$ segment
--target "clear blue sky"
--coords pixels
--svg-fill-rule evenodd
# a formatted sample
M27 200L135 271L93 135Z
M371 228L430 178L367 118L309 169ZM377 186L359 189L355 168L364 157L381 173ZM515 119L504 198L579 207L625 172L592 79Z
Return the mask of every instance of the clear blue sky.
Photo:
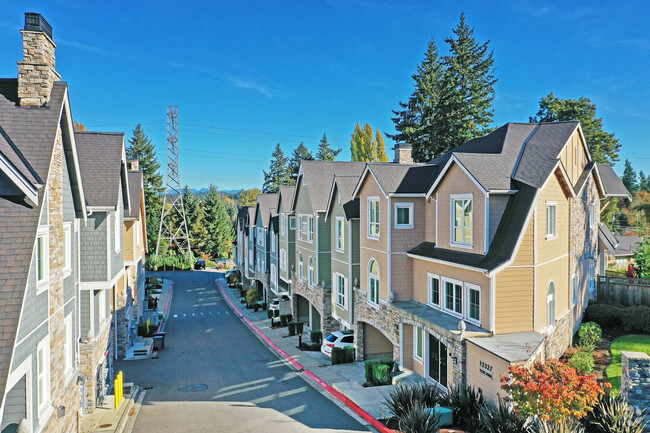
M649 5L643 1L610 2L588 1L565 2L515 1L318 1L122 1L4 0L0 22L0 77L14 77L17 73L16 61L22 59L20 28L26 11L41 12L53 26L58 71L69 84L74 119L94 130L124 131L128 138L135 124L141 123L155 143L164 170L166 162L166 105L179 106L181 182L197 189L214 183L224 190L261 186L274 145L279 141L287 155L302 140L315 152L319 139L325 131L333 145L344 148L338 159L350 159L349 140L356 122L367 123L384 132L394 132L390 112L412 92L412 75L431 37L445 50L444 38L450 35L463 10L479 41L491 40L496 69L495 125L513 121L524 122L538 110L538 100L552 91L560 98L589 97L597 106L606 131L614 132L622 143L621 161L614 167L620 174L625 157L631 159L635 168L649 174L648 129L650 122L650 41L648 34Z

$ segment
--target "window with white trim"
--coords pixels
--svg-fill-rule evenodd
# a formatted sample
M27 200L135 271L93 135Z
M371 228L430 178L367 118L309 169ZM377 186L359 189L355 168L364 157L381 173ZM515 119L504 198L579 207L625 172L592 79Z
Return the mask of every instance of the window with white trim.
M65 277L71 273L72 261L72 224L69 222L63 222L63 268Z
M443 278L444 294L445 298L444 307L445 310L455 315L462 315L463 291L463 285L461 281L453 280L454 279Z
M281 231L281 235L285 236L286 226L286 216L285 214L281 214L280 217L281 221L280 224Z
M291 216L290 218L289 216L289 229L291 230L295 230L295 217Z
M277 275L276 268L275 264L272 263L270 266L270 271L271 275L270 277L272 286L275 288L277 284Z
M334 273L334 280L336 283L336 304L343 309L347 309L347 279L343 275L339 273Z
M578 273L576 273L572 276L571 281L572 302L574 305L578 303L579 297L579 277Z
M343 217L336 217L336 250L342 252L344 251L345 239L345 223Z
M439 308L441 304L440 299L441 295L440 290L440 278L438 275L429 273L428 276L428 293L429 291L428 301L429 305Z
M73 314L71 313L64 318L64 354L65 376L68 377L72 374L75 364L74 330L72 318Z
M395 203L395 228L413 228L414 226L413 216L414 204L412 203Z
M371 260L368 267L368 301L370 304L379 305L379 294L380 284L379 268L376 260L372 259Z
M298 270L299 279L302 280L304 280L304 272L303 261L303 257L301 253L299 253Z
M46 290L49 283L49 226L43 226L38 228L35 250L36 278L37 276L37 294L41 293Z
M596 208L595 204L590 204L589 209L589 227L592 229L596 227L597 223L596 212Z
M557 237L557 207L556 202L546 202L546 239L553 239Z
M122 230L120 214L121 207L119 203L114 214L114 250L117 254L121 247L120 242L120 231Z
M547 296L547 327L554 327L555 323L555 286L553 281L551 281L548 287Z
M473 242L473 202L471 194L462 194L460 195L451 195L451 214L452 230L451 243L453 244L466 245L471 246Z
M287 254L285 249L280 249L280 269L284 272L286 272L287 268Z
M298 235L299 233L299 239L304 240L308 242L313 242L313 216L309 215L302 215L299 217L300 221L300 225Z
M313 258L309 256L308 265L308 285L313 287L314 283L314 271Z
M595 270L595 265L596 264L592 263L589 266L589 289L590 293L594 294L596 291Z
M270 235L271 241L271 252L275 252L275 234L273 230L271 232L271 237Z
M481 314L481 290L480 286L469 283L465 283L467 291L467 319L476 323L476 324L480 324Z
M413 357L417 360L421 362L423 359L424 337L424 332L423 328L417 327L414 326L414 330L413 337L414 338L413 343L414 350L413 351Z
M368 223L367 236L371 238L380 238L380 203L378 197L368 197Z
M257 245L261 247L264 247L264 242L265 238L264 233L264 229L260 227L257 227L256 230Z
M37 344L37 367L36 371L37 381L37 402L39 415L42 415L47 409L51 398L50 395L50 344L49 337L46 337Z

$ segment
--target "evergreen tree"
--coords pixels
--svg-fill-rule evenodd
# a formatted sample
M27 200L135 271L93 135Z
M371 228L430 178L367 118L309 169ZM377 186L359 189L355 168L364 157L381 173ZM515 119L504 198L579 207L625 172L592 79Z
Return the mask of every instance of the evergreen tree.
M154 253L157 242L162 204L163 182L163 176L158 172L160 165L157 160L154 144L152 142L146 134L139 123L133 131L133 135L126 150L128 160L138 160L140 169L143 173L143 178L145 202L145 209L147 217L147 235L149 251Z
M334 161L338 155L343 149L332 149L328 141L325 133L324 133L319 145L317 154L316 155L316 160L330 161Z
M389 159L387 155L386 156L385 145L384 140L380 131L378 129L376 132L376 160L379 162L389 162Z
M630 193L633 193L639 189L639 186L637 181L637 177L636 173L628 159L626 159L624 166L623 176L621 178L622 182Z
M289 184L291 182L291 178L288 166L288 158L284 156L284 153L281 148L279 142L273 151L270 165L269 172L264 171L264 178L263 193L274 193L278 192L280 186Z
M385 146L383 138L380 131L378 129L377 131L376 137L371 126L367 122L362 130L358 122L351 136L351 157L352 161L362 161L369 162L378 161L387 162L389 160L385 152Z
M648 177L647 178L642 170L639 173L639 180L638 187L640 191L643 191L650 192L650 185Z
M294 150L291 157L289 164L290 177L291 179L290 184L295 184L298 175L300 164L302 160L314 160L314 158L302 141Z
M618 160L621 144L614 134L603 131L602 126L602 118L596 118L596 105L591 103L589 98L582 97L578 99L559 99L551 92L549 95L541 99L539 103L540 108L535 117L530 117L530 122L536 123L541 122L550 122L576 120L580 121L587 145L592 159L599 163L607 163L612 164Z
M204 250L215 259L225 257L229 257L232 253L234 237L234 228L225 208L221 195L216 186L211 184L206 195L204 203L205 215L205 227L209 235L206 240Z
M237 200L237 207L246 207L255 206L257 201L257 197L262 191L258 188L252 188L254 189L242 190L238 193Z

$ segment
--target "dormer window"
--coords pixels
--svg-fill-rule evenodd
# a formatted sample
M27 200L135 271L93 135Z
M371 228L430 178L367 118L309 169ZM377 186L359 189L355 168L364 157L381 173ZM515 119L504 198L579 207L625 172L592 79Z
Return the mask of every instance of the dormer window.
M546 239L555 239L557 236L557 206L556 202L546 202Z
M466 246L471 246L473 241L473 202L471 194L464 194L460 195L451 195L451 212L452 228L451 243L454 244Z
M413 211L414 207L413 203L395 203L395 228L414 228L413 215Z

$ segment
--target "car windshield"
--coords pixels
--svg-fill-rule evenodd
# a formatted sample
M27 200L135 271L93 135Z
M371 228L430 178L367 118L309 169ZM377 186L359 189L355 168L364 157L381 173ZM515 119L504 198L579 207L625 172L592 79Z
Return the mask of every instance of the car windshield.
M337 338L332 334L331 334L325 339L329 342L335 342Z

